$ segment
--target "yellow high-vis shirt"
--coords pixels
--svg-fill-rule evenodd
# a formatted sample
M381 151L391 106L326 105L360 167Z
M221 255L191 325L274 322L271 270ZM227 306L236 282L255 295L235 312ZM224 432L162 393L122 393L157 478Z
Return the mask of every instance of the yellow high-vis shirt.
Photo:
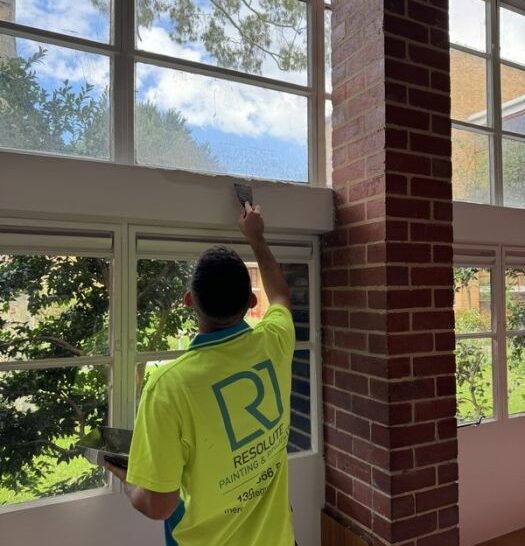
M181 501L175 513L165 523L167 546L294 546L294 536L288 494L288 474L287 447L290 423L290 395L295 333L291 312L282 305L272 305L263 318L253 329L244 321L232 327L206 334L198 334L185 354L175 361L160 368L152 374L143 392L135 424L127 474L127 482L155 492L172 492L180 489Z

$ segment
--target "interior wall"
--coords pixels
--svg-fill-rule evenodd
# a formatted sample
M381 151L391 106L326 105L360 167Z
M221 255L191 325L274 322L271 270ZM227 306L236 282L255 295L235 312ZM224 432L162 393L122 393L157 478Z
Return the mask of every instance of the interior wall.
M482 423L479 427L460 428L458 436L459 462L459 494L461 546L474 546L480 543L525 527L525 416L511 418L502 418L493 422ZM454 203L454 238L456 243L476 242L494 245L502 244L525 247L525 210L461 203Z

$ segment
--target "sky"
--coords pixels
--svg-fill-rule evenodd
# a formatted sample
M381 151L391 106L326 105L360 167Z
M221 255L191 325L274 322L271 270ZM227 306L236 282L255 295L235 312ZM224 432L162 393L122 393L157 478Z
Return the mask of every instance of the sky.
M136 96L138 101L151 101L162 110L173 108L182 113L195 140L208 144L226 172L239 175L300 181L307 181L307 100L302 97L247 85L141 64L136 68ZM17 0L17 22L81 37L107 42L110 34L109 13L102 13L93 6L90 0ZM45 60L35 68L42 85L50 90L66 78L77 89L87 81L95 86L94 95L100 94L110 83L110 64L107 57L53 46L45 46L48 50ZM215 64L201 42L177 44L168 34L173 23L166 17L154 19L151 28L139 28L138 46L143 49L199 62ZM451 40L483 51L485 42L484 19L484 2L480 0L451 0ZM525 64L525 18L502 9L502 55L511 60ZM266 56L262 66L263 75L305 85L307 77L306 72L282 72L274 60ZM36 50L38 43L20 39L16 41L18 54L26 57ZM204 0L196 0L205 12L209 3ZM274 41L290 39L286 33L282 36L274 36Z

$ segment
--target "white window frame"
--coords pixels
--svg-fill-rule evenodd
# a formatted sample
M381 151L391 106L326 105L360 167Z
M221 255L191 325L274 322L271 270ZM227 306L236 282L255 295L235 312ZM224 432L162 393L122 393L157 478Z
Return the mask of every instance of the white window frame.
M0 20L0 32L15 37L29 39L107 56L110 60L111 116L110 131L110 160L81 157L89 160L131 165L136 165L134 116L135 102L135 64L138 62L226 80L297 95L308 98L307 114L308 122L307 146L308 150L308 179L305 183L314 186L326 186L325 100L330 99L332 95L325 93L325 79L324 10L331 10L331 6L322 0L297 0L307 4L307 21L308 81L305 86L261 76L150 52L138 49L135 42L135 19L134 0L113 0L112 5L110 43L104 43ZM1 148L0 151L11 151L71 158L75 156L36 151ZM211 178L215 174L202 174Z
M486 51L482 52L466 46L450 43L451 49L483 59L486 63L487 126L478 125L465 121L452 119L452 129L464 130L488 137L489 141L489 167L490 191L489 204L504 206L503 157L503 151L502 147L504 138L515 140L525 144L525 135L502 129L501 71L501 66L504 65L525 72L525 65L501 59L499 46L500 40L500 25L499 8L503 7L519 13L525 16L525 0L484 0L486 7Z
M525 270L525 247L512 246L503 244L494 245L488 244L454 244L454 267L477 267L491 269L491 297L492 333L488 336L488 332L477 334L456 334L456 339L492 338L493 418L482 419L481 426L508 420L525 419L525 411L511 415L509 413L508 373L507 352L507 340L514 335L525 334L525 330L519 331L507 330L506 319L506 271L510 265L522 265ZM513 254L522 254L524 258L518 259L508 257ZM476 423L467 421L458 426L476 425Z
M2 234L0 230L0 253L13 254L15 249L18 254L43 253L85 255L92 256L97 254L96 245L88 236L103 232L113 237L112 257L113 269L110 320L110 355L106 357L85 357L6 362L0 364L0 370L17 369L37 369L104 364L111 370L109 399L110 403L109 422L113 427L133 428L135 405L135 365L147 359L174 359L185 351L169 351L149 353L137 353L135 344L136 322L136 269L137 257L136 240L139 235L185 238L188 242L195 241L194 247L179 257L198 256L203 240L228 243L243 243L239 233L225 230L213 230L178 228L167 228L146 224L136 224L131 221L112 223L38 220L19 218L0 218L0 227L20 233L9 245L6 238L2 247ZM268 236L269 243L276 248L281 263L307 263L309 268L310 314L310 341L296 343L296 350L310 350L310 397L311 449L289 454L289 460L301 460L317 468L317 460L322 456L322 430L320 300L320 252L318 238L314 236L275 233ZM77 492L50 498L39 499L0 507L0 515L103 495L121 493L121 486L113 480L109 487ZM71 246L64 245L62 239L45 241L42 237L52 231L69 234ZM157 253L160 259L177 259L174 255ZM98 254L108 255L108 250L99 244ZM253 259L247 246L243 244L247 258ZM150 258L157 257L154 253L147 252L144 257ZM49 252L46 244L55 249ZM287 248L292 251L286 256Z

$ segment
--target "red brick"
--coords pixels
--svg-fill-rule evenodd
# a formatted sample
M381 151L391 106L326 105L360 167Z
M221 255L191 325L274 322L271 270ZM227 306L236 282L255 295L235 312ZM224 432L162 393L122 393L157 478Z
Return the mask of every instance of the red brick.
M365 174L365 160L359 159L348 165L333 170L332 181L335 187L340 184L358 180L364 178Z
M435 394L435 389L434 380L429 378L412 380L414 379L393 382L390 383L389 396L389 401L405 401L432 398Z
M409 449L399 450L395 450L390 452L390 470L393 472L398 471L402 471L410 469L414 467L414 458L413 451L410 447Z
M386 325L386 314L378 312L368 312L356 311L350 313L350 327L360 330L383 331Z
M451 310L429 310L429 311L413 313L412 322L412 327L414 331L429 330L450 330L454 328L454 312Z
M411 273L411 280L413 285L418 286L452 286L453 282L453 271L451 267L413 267Z
M385 214L385 200L382 198L377 200L367 202L366 207L366 215L368 220L379 218L384 218Z
M410 317L409 313L387 313L387 323L386 327L388 333L405 332L410 329Z
M381 221L376 221L374 222L349 228L348 232L349 244L369 243L384 240L385 234L385 224Z
M430 513L394 522L392 526L392 537L393 543L400 542L415 537L423 536L430 533L436 529L437 523L437 518L436 513ZM445 543L440 543L440 546L444 546ZM448 543L447 546L451 546Z
M428 69L420 66L417 66L411 63L398 60L388 59L385 65L385 73L387 80L391 80L427 87L430 81L430 74Z
M423 241L447 243L452 243L453 239L452 225L449 224L443 225L432 223L427 223L415 222L411 224L411 239L414 241Z
M349 409L351 402L351 397L349 393L327 385L323 385L323 400L327 403L335 406L338 408Z
M432 28L440 28L448 31L448 16L447 12L425 5L409 0L408 3L408 14L410 18L432 26Z
M458 481L458 462L452 462L447 464L441 465L438 468L438 480L439 484L454 482ZM455 440L447 443L451 445L450 451L451 455L450 459L457 459L457 444Z
M327 270L323 272L322 278L323 286L325 287L348 286L348 271L345 269L338 269L336 270Z
M367 338L365 334L355 332L348 330L342 331L336 331L334 338L334 343L337 348L351 349L362 350L366 350L367 346Z
M370 483L371 481L372 469L370 465L346 453L338 452L337 457L337 467L341 470L352 476L354 478L366 483Z
M423 263L430 262L431 258L431 247L429 244L403 243L389 242L387 245L387 260L392 263L400 262L401 263L409 262L416 263Z
M370 422L343 411L336 411L336 424L337 428L350 433L355 436L369 440L371 432L370 427Z
M458 525L459 519L459 510L457 505L452 507L446 508L439 511L438 519L439 523L439 528L442 529Z
M322 313L322 323L323 325L339 327L348 327L348 312L341 310L324 310Z
M451 202L434 202L433 205L433 215L435 220L442 221L452 221L453 213L453 206Z
M447 307L451 308L453 306L454 298L454 292L452 288L448 289L438 289L434 290L434 305L437 307ZM453 247L446 246L445 248L448 250ZM436 248L434 246L434 251Z
M371 513L370 509L360 504L350 497L349 497L339 492L337 494L337 507L345 514L370 529L371 523Z
M422 402L417 402L415 405L415 421L426 421L449 417L456 414L456 400L454 396L453 398L439 399Z
M366 264L366 245L354 245L341 248L337 248L333 250L333 266L335 267L357 265L362 265Z
M427 111L436 112L444 114L448 114L450 111L450 96L413 88L409 90L409 103L410 105L426 109Z
M326 444L332 447L345 452L352 452L352 436L336 429L330 426L324 426L324 439ZM336 455L336 462L337 460L337 453Z
M333 349L323 348L323 364L328 364L335 367L340 368L349 368L349 353Z
M447 138L425 135L417 133L410 133L410 148L412 151L435 155L438 156L450 157L451 151L451 140Z
M439 377L436 379L437 395L440 396L456 396L456 380L454 376L447 376L445 377Z
M327 385L332 386L334 385L334 372L333 368L329 368L325 366L322 369L322 373L323 385Z
M383 194L385 190L385 182L383 176L379 176L373 179L357 183L349 188L349 199L352 203L363 199L367 199L374 196L378 196Z
M368 382L369 384L369 378L364 375L338 371L335 371L335 384L338 388L349 392L362 394L367 396L369 392Z
M413 470L392 476L392 494L396 495L426 488L434 485L436 481L435 478L435 468L427 468L425 469L421 469Z
M453 260L453 249L451 245L433 245L433 261L437 264L441 263L452 264Z
M448 333L436 333L434 337L435 337L435 349L438 351L450 351L455 349L455 335L453 331Z
M409 44L408 53L409 59L417 63L425 65L427 67L431 67L446 71L449 71L450 61L448 52L442 51L416 44Z
M451 121L449 117L435 114L432 117L432 132L438 134L450 137L451 135ZM449 78L447 78L449 86L450 87ZM433 77L437 74L434 72ZM439 76L443 76L440 73Z
M458 498L458 489L457 484L454 484L434 489L424 492L416 494L416 508L417 512L425 512L430 510L447 506L454 504L457 504Z
M438 423L438 435L439 439L457 438L457 421L455 417L449 419L443 420Z
M450 182L437 179L427 178L423 178L413 177L411 183L411 192L412 196L441 199L452 199L452 187Z
M387 425L394 425L406 423L411 421L412 413L412 408L410 404L384 404L372 399L354 395L352 398L352 413L365 418Z
M388 124L392 124L403 128L427 130L430 128L430 115L426 112L408 107L387 104L386 109L386 120ZM387 145L391 145L388 139L388 133L387 136Z
M406 41L398 39L391 36L385 36L385 54L390 57L395 57L403 60L406 56ZM398 6L404 6L397 1L391 2Z
M424 307L428 307L431 305L432 297L432 292L428 289L423 289L407 290L404 289L400 290L392 290L387 293L387 301L388 309L407 309Z
M369 267L367 268L354 269L350 271L350 284L353 286L380 286L386 284L386 269L383 267Z
M367 294L366 290L348 289L343 290L337 290L333 292L333 306L336 307L361 308L366 306L367 298Z
M389 362L387 358L380 357L376 356L364 355L357 353L353 353L351 360L351 369L356 372L378 377L387 377Z
M395 355L420 353L427 352L431 352L433 349L433 336L429 333L419 333L415 334L393 334L390 336L388 346L390 354Z
M342 226L354 223L363 221L366 219L365 208L365 203L359 203L359 204L347 207L337 207L336 212L335 219L336 225L340 225Z
M368 485L364 484L361 482L356 480L354 484L353 497L357 502L363 505L368 507L372 507L372 495L373 489Z
M327 466L325 475L327 484L331 485L349 495L353 495L353 482L352 478L345 473L338 470L330 466Z
M431 87L433 90L442 91L446 93L450 93L451 88L450 75L448 71L446 72L431 72Z
M454 374L456 369L455 358L453 354L444 354L442 355L432 355L421 357L415 357L413 360L413 371L415 376L430 376L437 375Z
M385 97L388 102L401 103L407 103L408 94L407 87L403 84L393 82L387 80L385 83ZM389 106L387 103L387 111Z
M387 216L417 219L415 218L430 219L430 205L429 201L424 200L399 197L388 197L386 205Z
M392 428L388 430L388 435L385 435L385 432L380 425L372 425L372 439L377 440L379 444L393 449L398 448L427 443L435 441L435 432L433 423L423 423L425 424L407 425Z
M428 40L428 30L427 26L417 23L405 18L399 17L386 13L385 14L384 24L385 26L385 31L392 35L407 38L411 40L426 43Z
M435 158L432 161L432 175L436 177L450 179L452 175L452 165L451 160L447 159Z

